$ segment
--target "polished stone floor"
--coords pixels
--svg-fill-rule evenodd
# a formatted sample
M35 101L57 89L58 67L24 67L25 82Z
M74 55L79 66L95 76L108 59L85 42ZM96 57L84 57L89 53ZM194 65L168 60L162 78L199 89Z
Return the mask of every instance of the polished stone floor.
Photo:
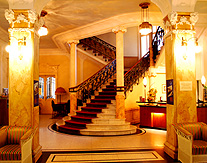
M162 156L165 155L163 151L164 143L166 140L166 131L162 130L150 129L144 129L146 132L143 134L138 134L122 136L108 136L104 137L90 136L84 136L72 135L55 132L50 129L51 124L55 123L59 119L51 119L51 115L40 115L40 144L42 147L43 154L46 153L48 158L51 153L55 153L88 152L93 152L100 151L104 152L115 151L145 151L152 150L161 151L158 153L162 153ZM173 160L168 158L170 162L174 162Z

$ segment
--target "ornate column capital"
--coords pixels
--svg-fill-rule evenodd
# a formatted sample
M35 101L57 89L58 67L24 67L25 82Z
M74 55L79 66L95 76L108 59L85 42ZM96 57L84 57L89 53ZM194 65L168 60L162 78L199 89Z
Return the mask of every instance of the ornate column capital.
M70 40L66 42L69 44L73 44L71 43L78 44L79 42L79 40Z
M114 28L113 27L112 32L116 33L120 32L124 33L128 31L127 30L124 26L118 26Z
M164 25L166 33L170 32L177 33L194 33L194 28L196 21L197 23L198 17L198 13L194 12L194 13L185 12L187 13L174 12L172 12L168 14L163 20Z
M12 10L6 9L5 12L5 17L8 21L9 23L11 28L29 28L34 27L34 24L37 18L37 16L36 12L35 12L31 10Z

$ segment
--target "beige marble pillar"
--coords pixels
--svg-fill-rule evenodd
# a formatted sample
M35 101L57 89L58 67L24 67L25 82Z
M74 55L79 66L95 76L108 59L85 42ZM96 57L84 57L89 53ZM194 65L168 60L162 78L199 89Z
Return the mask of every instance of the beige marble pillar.
M10 43L11 49L9 53L9 125L14 126L30 126L37 129L33 141L33 155L34 161L35 163L42 154L41 147L39 143L39 107L37 102L38 98L38 94L39 68L39 37L37 33L36 25L37 21L37 15L31 10L5 10L5 16L8 21L10 25L9 32Z
M194 50L195 44L194 36L195 32L194 29L194 25L198 18L195 13L180 13L174 12L169 14L164 18L166 35L165 36L165 50L166 76L167 84L171 80L173 84L168 88L168 84L166 90L172 88L173 94L172 98L171 104L167 104L167 138L165 143L164 150L167 154L173 158L177 158L177 137L172 125L174 123L193 122L197 122L196 97L196 89L195 66L195 54ZM183 48L182 46L182 38L186 41L187 47ZM169 95L170 97L170 93L167 93L167 99Z
M118 88L120 88L118 92L117 91L116 100L116 118L123 119L121 118L125 118L125 101L124 88L123 90L124 84L124 33L127 31L126 28L122 27L118 27L112 30L116 35L116 84Z
M70 48L70 88L73 87L75 87L77 84L77 44L80 42L77 40L70 40L72 41L68 41ZM70 92L70 114L73 115L75 114L77 106L77 93L75 92Z

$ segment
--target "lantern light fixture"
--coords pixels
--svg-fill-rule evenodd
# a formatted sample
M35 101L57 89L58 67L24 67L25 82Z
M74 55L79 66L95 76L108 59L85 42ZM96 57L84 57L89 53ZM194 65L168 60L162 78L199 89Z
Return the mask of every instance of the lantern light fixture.
M146 2L142 3L138 5L141 7L141 12L142 24L139 25L139 31L141 34L142 35L146 35L152 32L152 25L148 22L149 14L149 7L150 3Z

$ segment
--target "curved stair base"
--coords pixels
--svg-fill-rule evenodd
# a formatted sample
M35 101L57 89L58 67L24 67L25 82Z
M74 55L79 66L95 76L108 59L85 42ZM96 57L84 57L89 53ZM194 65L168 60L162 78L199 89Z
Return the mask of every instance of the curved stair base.
M70 116L69 118L65 118L64 117L63 122L59 123L61 122L56 123L58 131L70 134L86 135L97 136L105 136L126 135L133 134L137 132L137 127L133 126L130 125L130 123L125 121L125 119L116 119L116 103L115 99L116 93L116 82L117 81L113 80L112 81L108 83L110 84L105 86L99 94L90 99L90 102L86 103L85 106L81 107L81 110L76 112L76 115Z

